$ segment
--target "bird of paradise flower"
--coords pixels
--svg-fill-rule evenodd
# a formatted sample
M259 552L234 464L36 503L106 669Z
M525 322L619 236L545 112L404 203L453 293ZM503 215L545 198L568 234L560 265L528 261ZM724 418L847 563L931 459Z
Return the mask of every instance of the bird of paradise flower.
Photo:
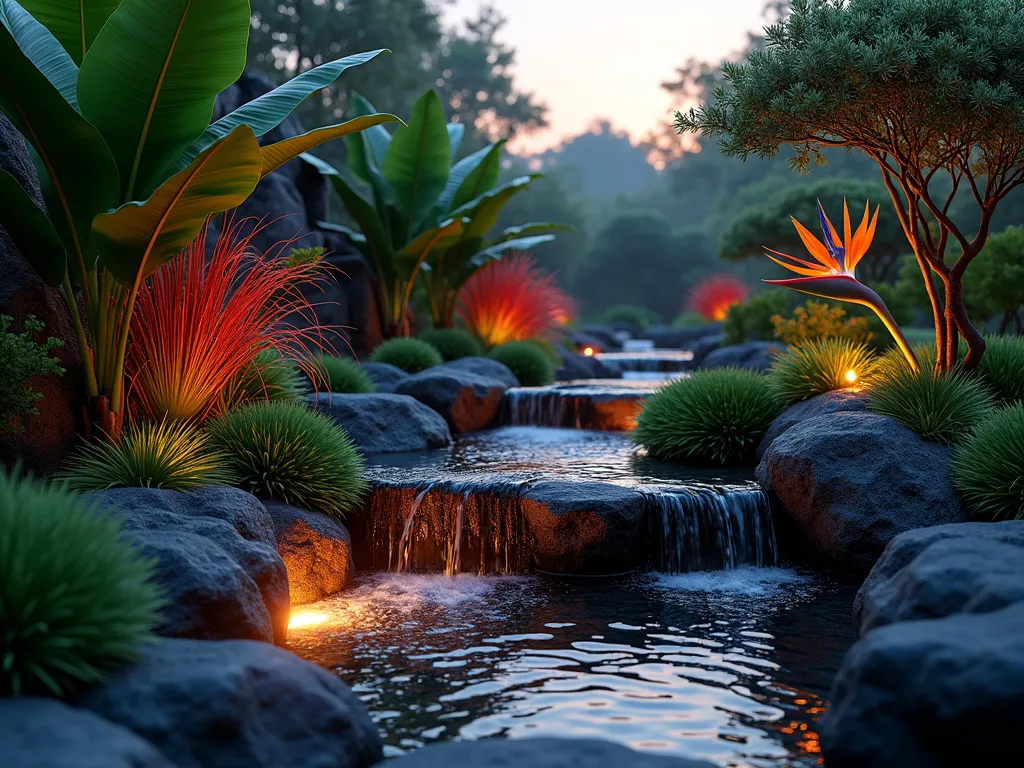
M768 284L777 285L818 297L866 306L876 313L895 340L913 369L918 372L919 364L910 345L882 299L876 292L856 279L855 268L869 248L875 233L879 211L878 206L870 217L869 203L865 204L864 216L857 231L853 232L847 203L844 198L844 230L842 239L818 201L820 223L823 231L824 241L819 240L796 219L792 219L799 237L815 261L810 261L766 248L766 255L774 262L801 276L782 280L764 280Z

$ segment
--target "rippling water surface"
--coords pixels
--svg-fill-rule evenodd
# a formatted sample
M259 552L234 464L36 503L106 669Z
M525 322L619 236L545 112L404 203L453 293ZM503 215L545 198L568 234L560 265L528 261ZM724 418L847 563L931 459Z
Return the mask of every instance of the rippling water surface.
M722 766L802 766L819 764L816 722L827 707L825 696L842 654L853 641L850 611L855 588L805 571L763 568L669 576L639 575L617 580L561 580L538 577L457 577L381 574L364 575L350 591L300 611L288 644L300 656L335 669L365 702L393 755L437 740L543 736L598 737L622 742L636 749L704 758Z

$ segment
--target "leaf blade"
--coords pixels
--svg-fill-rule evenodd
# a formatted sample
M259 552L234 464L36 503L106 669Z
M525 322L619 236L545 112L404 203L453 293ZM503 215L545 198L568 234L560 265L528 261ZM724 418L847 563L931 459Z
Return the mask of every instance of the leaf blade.
M21 0L21 5L52 33L72 59L76 65L80 66L86 52L107 19L120 3L120 0L62 0Z
M369 128L381 125L388 122L401 122L396 116L381 113L355 119L336 125L313 130L301 135L272 144L263 146L261 150L263 157L263 173L264 177L286 163L316 146L331 140L359 133Z
M0 169L0 224L21 253L44 282L52 286L60 286L67 272L67 258L64 246L48 217L29 196L17 179L5 170Z

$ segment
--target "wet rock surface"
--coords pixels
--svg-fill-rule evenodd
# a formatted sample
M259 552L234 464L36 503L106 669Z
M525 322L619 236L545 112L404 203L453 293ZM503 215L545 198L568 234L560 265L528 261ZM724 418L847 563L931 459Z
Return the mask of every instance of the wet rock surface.
M291 603L296 605L314 602L342 590L350 583L354 575L351 536L342 522L323 513L305 510L278 502L267 502L267 508L273 518L278 550L287 568Z
M385 363L364 362L360 365L374 383L378 394L393 393L398 384L409 377L409 374L396 366Z
M768 371L775 357L785 351L786 345L780 342L754 341L738 345L720 346L701 355L699 364L700 368L713 368L732 367L762 371Z
M836 391L823 394L795 404L789 407L775 419L759 445L756 458L760 460L773 441L792 427L808 419L840 412L855 411L859 412L867 410L867 401L862 393L850 391Z
M431 450L448 446L453 441L446 420L431 408L411 396L399 394L355 394L319 393L308 397L310 403L341 425L362 453L384 453Z
M465 358L428 369L401 382L396 388L396 394L408 395L423 403L441 415L453 433L471 432L487 428L496 424L500 416L505 391L519 382L503 364L482 358Z

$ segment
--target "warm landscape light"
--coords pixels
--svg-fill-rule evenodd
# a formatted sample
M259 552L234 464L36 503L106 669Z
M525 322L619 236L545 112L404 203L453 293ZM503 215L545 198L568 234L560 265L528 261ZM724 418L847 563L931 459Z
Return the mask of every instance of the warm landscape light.
M296 613L291 615L288 627L289 630L294 629L318 625L324 623L329 618L327 614L318 612L308 611Z
M583 353L585 356L589 357L593 356L595 352L594 351L593 347L587 346L589 347L584 348Z
M848 370L845 375L845 378L848 383L852 384L856 382L858 378L857 373L853 370Z

